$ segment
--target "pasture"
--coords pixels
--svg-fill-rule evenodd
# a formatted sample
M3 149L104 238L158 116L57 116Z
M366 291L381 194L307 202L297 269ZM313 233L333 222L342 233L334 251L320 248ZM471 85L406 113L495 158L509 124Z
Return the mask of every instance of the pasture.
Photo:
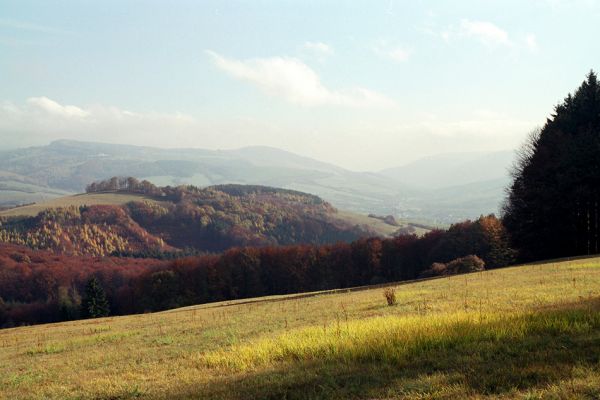
M311 399L328 398L401 399L482 398L557 399L600 398L600 258L591 258L500 269L391 286L396 290L397 305L387 306L382 287L314 293L308 296L280 296L200 305L158 313L88 320L0 330L0 397L8 399L118 399L139 398L162 399Z

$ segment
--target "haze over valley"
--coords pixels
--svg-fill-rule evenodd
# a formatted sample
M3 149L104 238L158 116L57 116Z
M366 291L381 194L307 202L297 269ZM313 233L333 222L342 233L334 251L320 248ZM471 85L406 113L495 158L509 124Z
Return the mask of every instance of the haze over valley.
M362 213L391 214L400 218L420 220L433 224L446 224L491 213L497 213L508 181L508 172L514 156L513 151L461 153L453 153L427 157L399 167L373 172L355 172L331 164L270 147L258 146L218 151L199 149L167 149L63 140L46 145L2 152L0 163L0 204L5 207L42 201L68 194L81 193L89 183L115 176L133 176L161 186L189 184L201 187L226 183L255 184L292 189L318 195L340 209Z

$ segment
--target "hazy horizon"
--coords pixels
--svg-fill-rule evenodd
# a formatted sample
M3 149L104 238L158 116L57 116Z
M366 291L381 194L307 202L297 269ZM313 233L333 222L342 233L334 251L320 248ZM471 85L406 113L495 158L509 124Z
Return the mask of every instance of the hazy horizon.
M72 141L84 143L91 143L103 145L118 145L142 147L152 148L162 150L201 150L222 151L224 152L255 148L268 148L279 151L283 151L294 154L297 156L309 158L313 160L329 164L333 166L343 168L353 172L368 172L376 173L401 167L409 166L414 163L431 159L442 159L449 156L470 155L485 155L510 152L515 152L515 149L503 149L488 151L465 151L443 152L421 156L413 159L403 160L399 160L396 164L377 169L358 169L346 168L331 161L312 157L301 153L268 145L251 145L232 148L221 148L209 149L201 147L182 147L174 146L170 147L123 143L107 142L101 140L87 141L76 139L57 138L46 143L22 146L0 147L0 151L11 151L35 147L44 147L50 145L55 142L68 141Z
M598 59L580 38L598 35L600 10L597 1L538 0L529 2L396 3L269 2L253 5L243 2L166 2L81 4L73 1L56 4L32 1L6 2L0 20L0 135L3 149L47 144L53 140L64 139L173 148L234 149L249 146L271 146L357 171L378 171L439 153L500 151L515 148L533 128L543 125L557 103L582 81L589 70L598 66Z

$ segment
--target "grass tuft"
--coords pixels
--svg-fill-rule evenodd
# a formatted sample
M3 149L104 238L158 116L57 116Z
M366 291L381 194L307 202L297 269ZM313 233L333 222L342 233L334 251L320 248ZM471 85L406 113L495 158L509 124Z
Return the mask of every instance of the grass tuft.
M383 294L385 298L388 305L389 306L393 306L397 304L396 293L395 289L390 287L383 289Z

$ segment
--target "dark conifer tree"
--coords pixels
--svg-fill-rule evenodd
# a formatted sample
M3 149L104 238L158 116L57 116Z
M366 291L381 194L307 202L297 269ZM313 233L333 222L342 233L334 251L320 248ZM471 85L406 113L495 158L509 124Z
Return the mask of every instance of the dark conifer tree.
M85 318L95 318L108 316L110 313L110 308L104 290L96 277L92 277L86 284L84 296L81 305L81 315Z
M504 211L503 221L509 232L514 245L520 252L520 257L522 261L599 253L599 217L598 203L600 199L600 86L593 70L573 95L568 95L562 104L556 105L555 112L540 131L532 134L521 150L513 172L513 182L509 189Z

